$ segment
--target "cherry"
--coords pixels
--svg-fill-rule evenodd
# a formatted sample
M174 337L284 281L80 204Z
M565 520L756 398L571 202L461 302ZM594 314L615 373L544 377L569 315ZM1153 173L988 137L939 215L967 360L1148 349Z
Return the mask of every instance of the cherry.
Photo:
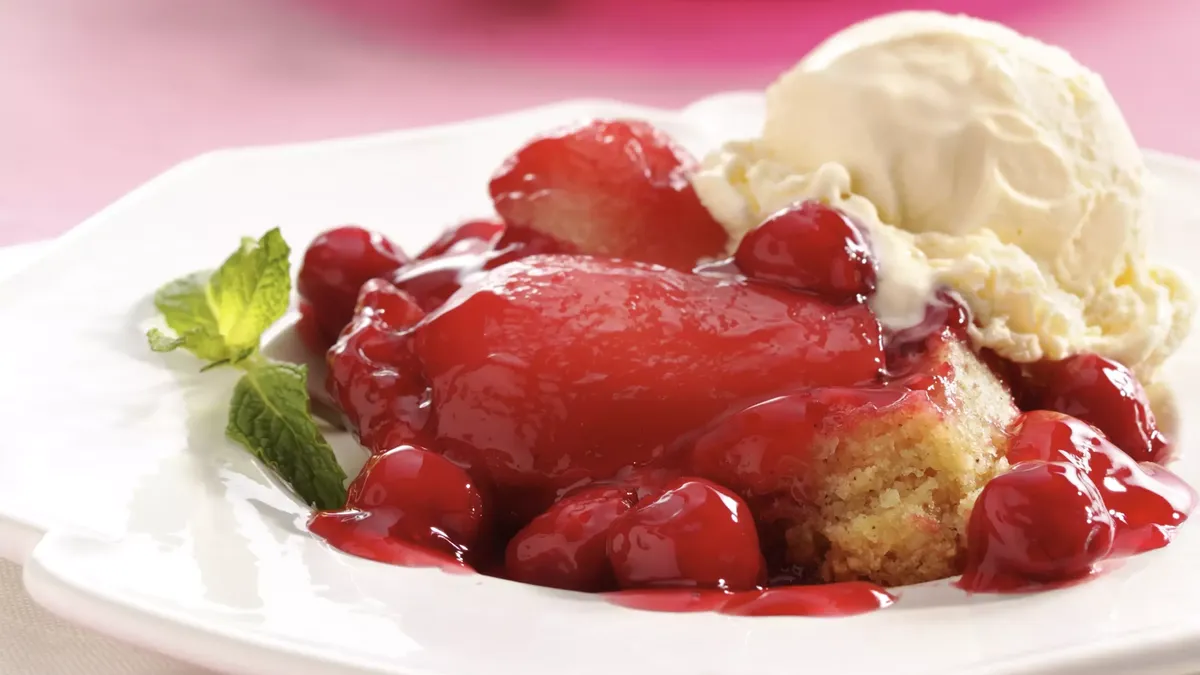
M453 228L448 229L435 241L426 248L416 259L421 260L465 253L474 253L491 249L505 230L503 222L494 219L468 220Z
M342 329L351 319L360 288L369 279L385 276L407 262L407 258L400 249L382 235L357 226L344 226L323 233L314 239L307 249L297 280L297 290L302 297L311 303L327 344L332 344Z
M1012 464L1034 460L1068 462L1078 467L1098 482L1102 482L1106 471L1112 464L1113 459L1129 461L1129 457L1116 448L1091 425L1070 416L1058 412L1037 410L1020 414L1011 424L1009 430L1010 439L1006 457ZM1099 453L1099 463L1093 463L1093 455ZM1100 471L1099 475L1093 475L1094 470Z
M423 317L423 313L407 295L382 280L372 280L364 284L355 318L326 356L329 369L327 389L363 445L373 452L381 452L401 444L421 441L429 410L424 404L428 387L412 348L412 333L408 329Z
M383 279L372 279L364 283L360 290L355 309L356 316L368 318L381 329L392 331L402 331L415 325L426 315L410 296Z
M353 509L339 511L323 511L315 513L308 523L309 530L343 552L382 563L415 567L438 567L451 571L470 571L463 561L466 552L436 530L415 531L410 529L405 531L403 537L393 536L393 529L402 516L395 509L382 509L370 512Z
M1133 374L1124 366L1110 359L1091 353L1072 356L1060 361L1044 361L1031 364L1027 367L1029 377L1024 384L1022 407L1027 410L1038 409L1052 410L1076 417L1095 426L1107 435L1109 439L1136 461L1165 462L1169 456L1169 447L1166 439L1158 428L1145 391Z
M347 506L370 511L393 510L395 519L388 532L393 536L411 539L414 532L423 535L432 529L440 532L460 549L472 549L478 541L483 517L483 502L479 491L465 471L438 454L413 446L399 446L370 458L349 487Z
M842 301L873 293L876 281L876 264L860 229L842 212L821 202L809 200L776 212L744 236L735 253L734 260L738 268L751 279L781 284L793 288L811 292L831 300Z
M1008 459L1013 463L1035 460L1066 462L1075 466L1089 476L1114 519L1115 531L1112 555L1130 554L1161 547L1170 542L1175 530L1188 516L1196 502L1196 492L1176 475L1154 464L1136 462L1086 422L1052 411L1034 411L1020 415L1011 426Z
M636 497L631 490L612 487L598 487L583 490L559 501L546 512L534 519L514 536L508 545L506 553L506 572L509 579L538 585L577 591L599 591L608 589L615 584L606 554L606 540L610 525L633 506Z
M682 478L669 485L664 493L656 499L645 500L611 526L607 542L608 558L620 588L668 587L705 587L736 591L752 588L764 580L766 573L754 521L746 504L732 492L703 479Z
M464 282L482 269L486 256L475 252L467 252L419 260L395 271L390 277L390 281L399 288L411 295L420 307L427 312L432 312L440 306L461 287Z
M966 590L1015 590L1077 579L1090 574L1094 564L1108 556L1113 543L1114 523L1095 485L1080 469L1070 463L1034 460L1017 464L1012 470L989 481L976 500L968 526L966 567L960 583Z
M577 247L571 243L558 239L551 235L531 228L514 225L507 225L503 234L495 243L493 255L484 263L484 269L489 270L510 262L534 255L578 253Z
M485 242L462 240L450 245L442 255L420 260L396 270L391 276L392 283L412 296L423 310L431 312L439 307L462 286L482 272L530 255L546 253L570 253L574 248L526 227L506 226L502 234Z
M631 466L620 469L613 477L599 480L567 493L568 496L574 494L579 490L586 490L597 486L610 487L617 487L631 491L635 496L635 504L649 497L657 498L665 491L666 487L681 477L681 473L678 469L652 466Z

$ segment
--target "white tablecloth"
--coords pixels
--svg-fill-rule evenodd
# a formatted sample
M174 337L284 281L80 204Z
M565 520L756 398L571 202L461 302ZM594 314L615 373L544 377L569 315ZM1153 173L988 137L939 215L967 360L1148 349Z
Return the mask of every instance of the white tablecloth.
M21 582L21 568L10 561L0 560L0 675L206 675L206 671L124 644L65 622L41 608L26 593ZM4 248L0 248L0 281L36 258L44 245L36 244Z
M38 606L26 593L21 583L21 567L0 559L0 672L4 675L204 675L208 672L153 653L132 647L63 621Z

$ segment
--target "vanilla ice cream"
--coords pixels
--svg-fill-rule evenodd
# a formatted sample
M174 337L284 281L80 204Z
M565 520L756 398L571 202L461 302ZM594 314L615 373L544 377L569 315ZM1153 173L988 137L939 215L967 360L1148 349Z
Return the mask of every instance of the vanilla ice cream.
M1173 271L1151 265L1145 259L1148 221L1144 160L1121 113L1101 79L1060 50L986 21L931 12L900 12L862 22L826 40L767 90L767 117L760 139L729 144L707 157L693 182L702 200L737 241L768 214L802 199L819 198L844 209L865 227L880 261L879 291L871 304L884 323L897 328L916 323L933 288L947 285L961 295L978 321L971 337L1016 362L1056 359L1087 350L1117 359L1147 378L1187 335L1194 303L1188 288Z

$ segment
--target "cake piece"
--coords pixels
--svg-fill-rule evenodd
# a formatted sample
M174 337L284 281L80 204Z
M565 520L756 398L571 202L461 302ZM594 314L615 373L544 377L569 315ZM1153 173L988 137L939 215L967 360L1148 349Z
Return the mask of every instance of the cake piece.
M776 568L788 568L806 582L864 580L892 586L923 582L960 573L965 529L973 501L987 481L1007 468L1005 430L1019 412L1006 388L963 342L947 333L928 340L925 353L910 366L912 374L877 387L811 389L783 396L746 408L715 423L694 445L693 462L699 474L726 485L748 499L763 533L764 548Z

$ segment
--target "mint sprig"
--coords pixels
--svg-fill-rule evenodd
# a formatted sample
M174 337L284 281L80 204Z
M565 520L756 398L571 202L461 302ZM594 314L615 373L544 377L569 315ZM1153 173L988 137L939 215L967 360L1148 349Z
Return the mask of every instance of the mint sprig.
M239 247L215 272L191 274L164 285L155 295L155 304L176 337L154 328L146 333L150 348L158 353L183 348L208 363L201 370L229 364L244 371L233 392L226 432L285 481L309 504L326 510L344 506L346 476L313 419L307 387L307 374L305 366L271 361L258 353L262 334L287 311L291 287L289 256L290 249L276 228L257 240L245 238Z
M294 490L309 502L322 508L341 508L346 502L345 474L337 463L331 447L323 437L311 417L307 387L307 374L305 366L288 363L265 363L249 370L235 386L226 433L247 448L287 480Z
M157 330L148 335L152 350L170 351L181 347L208 361L236 363L257 351L262 333L286 312L291 288L289 260L290 249L276 227L257 240L245 238L238 249L214 272L192 274L164 285L155 295L155 305L163 315L168 326L180 336L171 340Z

